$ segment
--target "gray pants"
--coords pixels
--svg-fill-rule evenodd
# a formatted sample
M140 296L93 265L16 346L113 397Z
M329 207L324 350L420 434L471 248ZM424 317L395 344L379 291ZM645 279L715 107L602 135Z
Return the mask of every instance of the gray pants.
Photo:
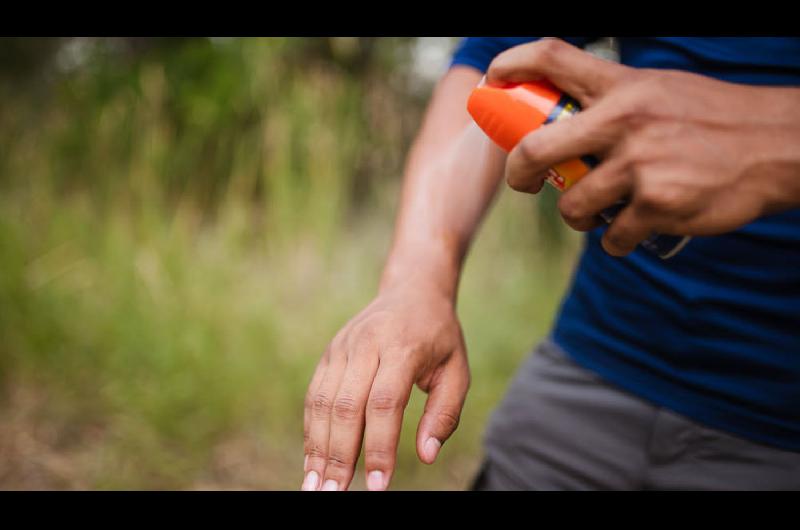
M492 415L484 438L485 460L472 487L477 490L713 490L800 489L800 453L776 449L701 425L668 410L654 405L607 383L595 374L577 365L554 343L546 341L539 345L522 366L501 403Z

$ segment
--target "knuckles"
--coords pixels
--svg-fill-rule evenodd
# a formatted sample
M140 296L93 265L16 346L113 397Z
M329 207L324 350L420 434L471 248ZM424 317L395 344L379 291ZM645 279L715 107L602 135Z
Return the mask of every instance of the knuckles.
M615 256L620 256L626 254L632 250L630 244L623 235L615 231L607 231L603 238L605 242L604 248L610 253Z
M331 342L328 348L332 356L343 358L349 358L354 355L358 355L364 353L371 354L376 351L376 347L385 334L384 332L388 327L385 316L379 314L366 317L362 320L348 326L335 337ZM355 349L352 345L358 345Z
M391 469L393 466L395 455L393 451L383 447L365 447L364 453L365 461L368 468L385 469Z
M350 422L357 419L360 415L362 408L358 402L352 396L337 396L332 409L334 418L342 422Z
M552 37L546 37L526 45L526 55L525 60L526 64L533 68L543 64L549 64L556 60L569 46L566 42L560 39ZM517 51L512 49L502 53L495 58L491 63L487 73L489 78L502 80L510 77L512 73L519 68L519 59L517 56Z
M312 409L313 416L318 419L329 416L332 408L332 400L325 392L319 392L314 396L311 411Z
M308 391L306 395L304 401L304 408L306 412L311 412L313 409L315 396Z
M611 126L626 131L638 129L647 124L651 118L651 101L646 99L645 95L628 89L618 96L618 101L615 107L610 113L609 122Z
M643 186L640 192L635 196L635 200L639 208L646 211L665 214L673 214L678 213L683 210L687 202L684 198L684 192L677 186L669 185L665 183L656 185Z
M327 455L325 450L321 444L313 443L308 446L307 456L308 454L309 459L314 458L327 459Z
M353 325L350 335L358 341L367 343L368 344L373 344L377 338L379 334L377 323L380 320L373 317L369 317Z
M383 310L374 310L368 315L352 327L351 333L354 338L361 341L366 340L374 342L386 334L386 330L391 330L394 326L395 316L391 311Z
M329 473L330 468L343 470L348 471L352 469L355 463L352 459L345 455L331 452L327 457L327 463L328 469L326 469L326 473Z
M579 224L585 216L585 213L580 203L575 199L573 195L565 194L558 199L558 207L561 214L565 221L571 226Z
M399 397L387 393L377 392L375 395L370 397L367 404L367 411L373 415L380 417L391 416L401 412L405 405L405 403Z
M540 64L553 62L558 57L570 46L563 40L553 37L545 37L530 45L532 54L531 60L536 61Z
M646 186L642 186L640 190L636 193L635 198L636 205L641 209L645 211L656 212L661 212L667 209L667 203L664 196L662 187L650 185Z
M508 186L516 191L523 192L529 191L532 187L536 179L540 177L541 173L545 168L544 159L546 155L534 135L528 135L516 146L514 155L521 163L509 165L506 174L506 181Z
M509 187L518 192L523 192L527 190L530 186L528 179L518 173L514 172L508 174L506 181Z
M346 350L346 333L340 331L333 339L330 343L327 348L326 355L329 357L335 356L343 354Z
M627 173L633 180L634 185L638 187L644 184L646 176L650 171L651 166L664 159L663 137L660 131L663 127L659 124L652 124L642 128L635 134L626 137L614 153L621 171Z
M527 167L535 167L541 165L544 153L542 147L537 140L537 136L530 134L521 140L518 145L518 155Z
M403 342L395 341L385 345L382 358L394 365L401 366L411 369L418 368L423 356L418 355L425 349L421 343L414 344Z
M653 155L652 146L640 137L638 138L629 139L623 143L617 154L618 159L624 169L635 175L640 171L642 167L648 163Z
M442 432L450 433L456 430L460 422L460 413L447 410L443 410L436 413L436 421Z
M614 109L611 113L610 122L618 126L624 126L627 131L648 128L653 124L660 124L681 122L684 112L684 106L680 102L686 99L679 96L685 92L685 74L681 72L641 69L628 69L618 83L613 95L614 101ZM646 132L665 133L664 128L656 128Z
M654 120L663 106L663 99L662 94L664 90L660 74L649 73L630 69L619 82L613 94L614 102L613 109L610 113L609 124L629 130L638 129L646 125Z

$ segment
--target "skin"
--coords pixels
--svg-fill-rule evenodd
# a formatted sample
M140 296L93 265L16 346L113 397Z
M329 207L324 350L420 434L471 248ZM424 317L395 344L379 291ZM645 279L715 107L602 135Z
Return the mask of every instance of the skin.
M543 183L543 169L587 153L598 154L604 162L560 196L559 209L566 222L576 230L587 231L599 225L597 213L623 198L631 203L617 216L602 238L603 248L613 256L625 256L652 233L710 236L732 231L764 215L800 206L800 89L733 84L682 71L636 69L597 58L565 42L554 38L519 46L496 56L487 73L488 84L547 78L579 101L585 110L570 119L551 124L525 137L509 155L505 177L514 190L537 194Z
M363 440L367 487L371 490L386 490L393 474L403 413L414 384L429 395L417 431L417 453L422 462L431 464L457 425L470 381L465 344L455 308L459 275L470 241L503 178L506 154L491 143L473 122L466 110L467 97L483 75L470 67L454 67L438 82L419 134L408 156L393 242L376 298L341 329L327 347L310 382L305 401L305 430L304 490L345 490L350 485Z
M363 443L367 486L371 490L387 489L394 469L403 412L414 384L429 394L417 432L417 453L423 463L433 463L442 445L456 429L470 382L466 350L455 308L459 276L468 247L504 176L512 189L535 194L542 188L545 168L590 153L600 156L602 163L560 196L559 209L568 225L583 232L599 225L597 213L623 198L629 201L605 233L601 244L610 255L623 256L654 231L667 234L712 235L731 231L761 216L800 206L800 89L750 86L727 83L684 72L632 68L602 60L557 39L545 39L505 51L490 64L486 81L493 84L547 78L579 101L585 110L570 119L550 124L526 136L507 157L473 125L465 109L468 92L481 80L481 72L467 67L453 67L437 85L421 130L409 156L393 242L376 298L338 332L326 349L311 379L305 401L304 490L347 490Z

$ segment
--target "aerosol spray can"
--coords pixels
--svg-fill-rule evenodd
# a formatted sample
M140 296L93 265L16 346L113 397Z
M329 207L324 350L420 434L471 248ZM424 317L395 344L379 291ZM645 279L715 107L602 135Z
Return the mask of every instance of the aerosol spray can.
M510 83L500 86L492 86L482 83L472 91L467 104L467 109L479 127L497 144L509 153L524 136L544 125L572 116L581 110L579 103L546 80L521 83ZM590 171L599 163L593 155L586 155L579 158L558 164L548 169L547 182L560 191L564 191ZM679 252L689 240L690 236L677 236L662 234L654 234L640 243L644 248L664 259L670 258ZM600 215L607 223L611 223L618 211L626 205L622 201L602 211Z

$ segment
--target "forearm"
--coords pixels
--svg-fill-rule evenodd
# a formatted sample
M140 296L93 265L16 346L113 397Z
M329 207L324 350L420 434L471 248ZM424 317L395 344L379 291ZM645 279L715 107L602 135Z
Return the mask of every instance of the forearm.
M772 88L758 87L753 89L755 100L760 102L763 108L758 111L757 123L752 129L754 138L751 142L752 147L746 151L748 166L747 173L767 195L765 202L767 206L765 213L800 207L800 88Z
M482 76L476 69L452 69L438 85L419 134L409 154L392 247L382 277L381 290L401 282L422 279L454 299L462 264L473 235L495 194L502 177L505 154L492 144L472 122L466 110L466 100L470 91Z

